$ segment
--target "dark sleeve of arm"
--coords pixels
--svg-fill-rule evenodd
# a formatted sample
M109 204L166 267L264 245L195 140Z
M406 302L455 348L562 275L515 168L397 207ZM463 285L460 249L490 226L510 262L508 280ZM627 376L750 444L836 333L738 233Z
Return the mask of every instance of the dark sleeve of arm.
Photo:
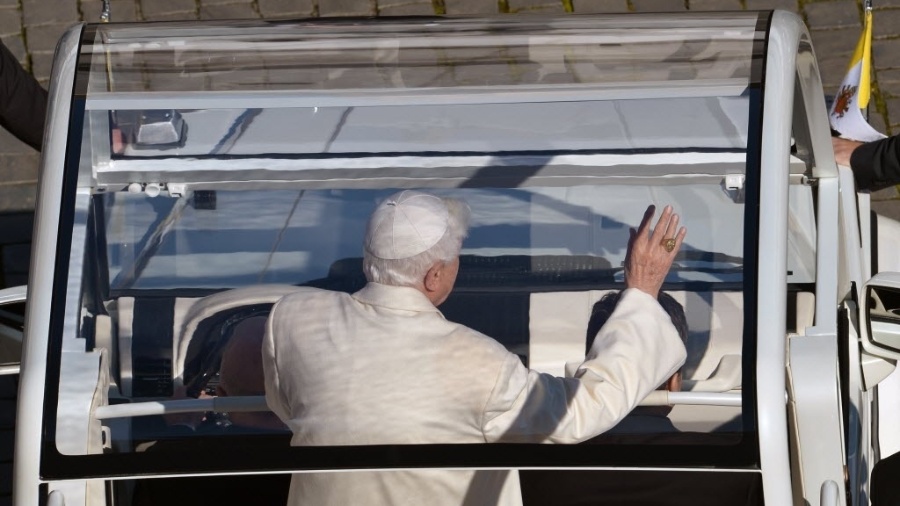
M33 77L23 69L14 56L4 45L0 42L0 125L21 140L37 150L41 149L46 111L47 93Z
M850 160L852 169L857 183L858 189L875 191L900 183L900 136L894 136L884 139L864 144L854 150Z

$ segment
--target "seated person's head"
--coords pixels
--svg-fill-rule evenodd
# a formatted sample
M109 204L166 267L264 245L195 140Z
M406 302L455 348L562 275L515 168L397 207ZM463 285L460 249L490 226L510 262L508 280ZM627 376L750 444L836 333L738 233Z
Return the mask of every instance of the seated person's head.
M606 323L613 312L622 293L617 291L605 294L593 307L587 330L587 341L586 352L590 349L601 327ZM686 344L688 329L684 308L672 296L660 290L658 297L659 304L668 314L682 341ZM679 370L662 385L667 390L676 392L681 390L682 378L681 370Z
M219 383L215 391L218 396L265 396L265 386L261 352L266 320L266 316L255 316L244 320L237 324L222 354L219 376ZM270 429L279 429L285 427L273 412L232 412L228 414L232 423L237 426Z
M427 295L438 306L449 294L455 281L459 255L462 243L467 234L470 211L467 205L462 201L411 190L406 190L394 194L378 205L369 220L364 241L363 270L368 281L386 285L415 287ZM437 282L437 286L431 287L428 282Z

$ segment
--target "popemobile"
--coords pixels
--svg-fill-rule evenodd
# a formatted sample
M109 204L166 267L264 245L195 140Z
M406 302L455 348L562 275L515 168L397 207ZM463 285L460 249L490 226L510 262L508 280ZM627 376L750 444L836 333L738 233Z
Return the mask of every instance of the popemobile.
M226 485L253 490L261 477L287 485L290 473L414 469L507 469L517 474L523 504L558 504L616 496L624 503L709 504L867 506L871 473L880 460L900 450L900 373L900 273L900 223L870 213L868 194L856 192L851 171L835 165L822 87L810 36L799 17L783 11L546 17L369 19L86 24L70 27L56 49L42 162L24 329L0 331L0 340L15 357L1 372L19 375L12 503L16 506L181 504ZM684 305L688 326L682 388L654 392L642 402L671 422L669 431L645 430L586 444L490 444L291 447L288 428L239 427L237 414L268 411L262 395L225 395L219 385L223 350L242 321L266 315L278 299L304 285L352 293L363 286L361 239L375 203L404 188L466 200L473 212L455 291L440 309L446 317L497 339L532 369L562 377L584 358L590 308L605 293L623 288L623 264L630 228L637 226L648 204L673 206L690 232L662 289ZM0 291L0 303L23 304L23 287ZM471 504L492 504L492 498L474 497Z

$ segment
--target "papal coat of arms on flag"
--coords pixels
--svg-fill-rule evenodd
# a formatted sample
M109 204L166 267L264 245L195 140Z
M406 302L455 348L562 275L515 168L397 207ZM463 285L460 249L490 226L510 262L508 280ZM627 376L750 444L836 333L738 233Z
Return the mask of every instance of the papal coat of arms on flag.
M885 136L871 127L864 116L863 111L868 107L871 91L871 60L872 16L871 7L867 7L865 15L865 22L862 33L853 55L849 69L843 80L832 104L829 117L832 128L840 133L841 137L858 141L867 142L884 138Z
M831 114L838 120L842 119L849 110L851 104L858 91L858 86L848 85L843 85L834 100L833 109Z

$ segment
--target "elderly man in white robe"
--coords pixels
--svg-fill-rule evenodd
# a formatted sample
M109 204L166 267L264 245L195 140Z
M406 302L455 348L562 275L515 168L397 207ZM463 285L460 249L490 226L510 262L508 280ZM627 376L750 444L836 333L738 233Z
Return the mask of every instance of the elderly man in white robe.
M292 445L442 444L507 442L578 443L613 427L645 397L679 369L686 357L685 349L667 313L657 304L657 295L687 231L678 228L678 217L668 205L652 231L653 206L649 207L638 230L632 232L625 268L626 288L614 312L599 333L574 378L562 378L532 371L493 338L445 319L437 307L449 296L457 276L460 250L468 228L469 209L463 202L407 189L378 204L369 221L364 244L364 269L368 284L354 295L304 287L278 301L269 316L263 347L267 405L293 430ZM289 505L404 505L521 504L517 474L503 471L444 470L295 473L291 485Z

